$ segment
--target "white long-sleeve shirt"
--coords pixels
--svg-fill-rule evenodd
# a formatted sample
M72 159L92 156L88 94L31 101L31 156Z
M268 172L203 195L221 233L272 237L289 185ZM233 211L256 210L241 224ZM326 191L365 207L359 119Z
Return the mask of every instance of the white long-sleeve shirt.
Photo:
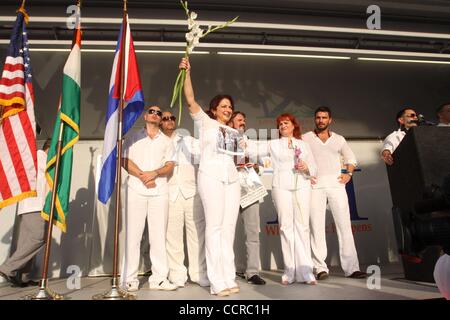
M311 148L315 160L317 165L317 182L312 188L318 188L341 187L343 184L338 181L341 174L341 171L347 164L355 166L357 165L356 157L348 145L344 137L340 135L330 131L330 136L325 143L313 132L311 131L303 135L303 140L308 143Z
M123 145L123 157L131 160L143 171L153 171L162 167L168 162L174 161L174 148L171 139L165 135L161 131L153 138L149 137L145 128L144 128L134 133L126 139ZM147 188L140 179L132 175L128 175L127 182L129 188L141 195L147 195L152 196L168 194L168 188L167 177L157 177L155 180L156 187L152 188Z
M241 136L237 130L222 124L215 120L210 118L202 109L198 112L190 115L194 121L194 125L199 131L199 140L201 152L199 170L202 173L225 183L232 183L238 181L238 175L234 160L234 155L243 156L244 152L235 152L234 150Z
M42 150L37 150L37 180L36 188L37 196L33 197L27 198L19 202L18 207L18 213L19 215L27 213L36 212L42 211L45 201L47 193L50 191L48 184L45 177L46 162L47 158L47 154Z
M272 187L285 190L297 190L301 188L310 187L311 185L309 177L302 173L296 173L294 169L295 161L295 148L300 148L300 154L299 158L307 164L309 170L310 176L315 176L317 173L317 166L312 152L308 144L301 140L292 138L292 147L290 148L288 144L289 140L288 138L282 137L283 138L266 141L257 141L247 140L248 152L251 157L256 157L256 155L261 157L270 155L274 172L273 173Z
M197 191L197 181L196 179L198 167L200 151L199 140L187 135L183 135L176 131L174 135L171 137L175 150L175 157L176 163L172 175L168 178L169 190L169 199L174 202L180 194L186 199L190 198L196 195Z
M394 152L405 136L407 132L400 130L402 129L398 129L387 136L383 142L382 153L384 150L388 150L392 153Z

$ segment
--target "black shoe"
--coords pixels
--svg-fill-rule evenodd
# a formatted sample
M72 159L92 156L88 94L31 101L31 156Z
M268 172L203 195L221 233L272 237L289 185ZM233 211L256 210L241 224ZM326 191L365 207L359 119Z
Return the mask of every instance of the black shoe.
M247 282L251 284L258 285L265 285L266 283L267 282L258 275L254 275L248 279Z
M359 279L367 278L367 273L359 271L357 271L353 272L349 277L348 275L348 278L352 278Z
M246 279L245 273L241 272L236 272L236 275L239 277L243 279Z
M316 279L319 280L324 280L328 278L329 276L329 274L327 272L323 271L321 272L320 272L316 275Z
M30 280L26 282L22 282L21 287L29 287L38 286L39 284L39 282L37 281Z
M0 276L4 278L10 283L12 287L19 287L21 286L21 282L16 279L15 277L11 277L7 275L0 271Z

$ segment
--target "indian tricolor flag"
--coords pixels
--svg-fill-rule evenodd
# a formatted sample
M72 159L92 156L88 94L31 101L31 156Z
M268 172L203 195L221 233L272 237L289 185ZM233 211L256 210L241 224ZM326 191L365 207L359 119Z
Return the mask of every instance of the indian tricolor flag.
M53 133L52 140L47 159L46 177L51 189L53 189L55 173L56 155L58 142L62 124L62 147L56 192L55 210L54 223L65 232L66 230L66 218L69 208L69 200L71 183L73 152L73 145L79 140L80 100L81 56L81 30L78 22L74 35L73 46L63 71L62 95ZM47 195L44 208L41 214L44 219L49 220L52 192Z

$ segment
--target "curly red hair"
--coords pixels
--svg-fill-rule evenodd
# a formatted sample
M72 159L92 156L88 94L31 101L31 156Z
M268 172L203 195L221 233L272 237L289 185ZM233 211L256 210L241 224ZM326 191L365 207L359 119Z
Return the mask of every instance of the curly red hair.
M297 139L301 139L301 131L300 126L295 116L289 113L284 113L280 115L279 115L276 120L277 124L277 128L279 128L281 121L288 120L294 125L293 136Z

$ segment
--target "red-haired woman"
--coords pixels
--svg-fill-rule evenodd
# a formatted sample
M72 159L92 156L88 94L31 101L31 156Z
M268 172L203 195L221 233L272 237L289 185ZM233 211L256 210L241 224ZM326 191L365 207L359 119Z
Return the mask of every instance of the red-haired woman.
M281 244L285 269L282 278L282 283L286 285L296 282L311 284L316 284L314 275L310 249L309 215L310 209L311 181L316 174L316 164L309 145L301 140L301 131L297 120L292 114L287 113L279 115L276 120L280 138L265 142L261 141L257 143L251 141L247 141L247 151L250 156L261 156L270 155L273 167L272 197L277 211L281 234Z
M227 95L217 95L211 101L208 114L204 112L200 106L195 100L193 88L190 76L190 65L188 60L183 58L178 68L186 70L186 77L184 85L184 92L195 127L199 129L200 147L201 151L198 178L198 189L204 209L206 226L205 231L205 250L208 278L210 282L210 293L220 296L227 296L240 290L235 280L235 268L233 247L236 224L239 212L240 196L240 187L238 174L234 163L235 147L237 146L240 135L238 131L227 126L233 112L233 99Z

